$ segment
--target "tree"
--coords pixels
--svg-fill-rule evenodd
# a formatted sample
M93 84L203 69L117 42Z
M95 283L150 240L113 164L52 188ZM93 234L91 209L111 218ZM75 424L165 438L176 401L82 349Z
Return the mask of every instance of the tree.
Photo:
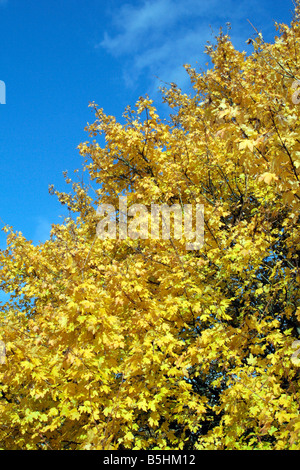
M251 55L235 50L228 36L220 32L216 45L206 47L214 66L201 74L186 64L194 92L188 96L175 83L161 89L163 100L171 108L170 121L160 119L152 100L146 96L139 99L135 108L126 107L123 124L92 103L96 121L86 128L92 141L78 145L90 183L79 183L64 174L72 189L68 194L49 188L71 212L61 225L53 225L50 240L36 246L7 226L7 249L0 252L0 287L12 296L2 307L0 340L5 343L6 359L0 366L0 439L2 448L11 449L299 449L300 406L298 352L295 348L300 326L300 242L299 223L300 109L296 102L299 77L300 4L298 0L292 25L275 24L279 32L273 44L266 43L259 32L251 42L254 51ZM118 226L115 238L101 239L95 232L100 219L97 208L104 203L116 208L116 221L123 217L118 210L120 195L126 195L128 206L142 203L150 211L152 204L204 205L205 242L200 249L186 250L186 238L158 238L120 237Z

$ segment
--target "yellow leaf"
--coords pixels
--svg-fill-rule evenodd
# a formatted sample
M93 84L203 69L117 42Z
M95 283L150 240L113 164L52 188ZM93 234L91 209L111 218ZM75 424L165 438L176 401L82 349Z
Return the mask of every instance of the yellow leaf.
M271 184L271 182L279 180L278 179L278 178L275 174L271 173L264 173L259 177L259 181L263 181L267 184Z

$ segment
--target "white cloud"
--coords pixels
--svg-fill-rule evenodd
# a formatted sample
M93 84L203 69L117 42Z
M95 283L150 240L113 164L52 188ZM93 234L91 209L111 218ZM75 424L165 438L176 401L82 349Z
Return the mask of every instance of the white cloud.
M226 5L228 6L227 11L228 13L233 0L222 0L222 9L216 7L220 5L220 0L201 1L197 0L145 0L137 6L133 6L129 4L124 5L115 15L112 20L113 27L122 31L112 36L107 33L104 34L104 39L99 45L116 54L124 53L143 46L154 40L158 40L162 38L166 39L170 32L176 34L178 27L187 29L190 25L186 24L182 25L183 21L197 21L202 19L210 13L216 18L223 18L226 14ZM172 36L168 38L172 41ZM138 41L142 38L142 42Z
M127 4L121 8L119 14L114 17L113 22L115 27L124 31L112 36L106 33L103 40L99 45L105 48L115 54L121 54L141 47L139 40L149 42L153 36L158 34L161 30L166 28L176 20L178 13L178 9L173 9L173 0L157 0L153 1L145 1L141 7L135 7Z
M173 38L173 40L167 40L160 46L154 45L138 53L132 60L133 67L136 76L140 76L143 72L147 70L149 75L156 76L163 81L170 82L174 82L183 87L189 83L189 78L183 66L187 62L195 65L204 49L205 43L205 36L209 35L209 30L202 28L202 35L195 31L190 31L185 34Z
M245 25L249 26L246 19L258 1L241 0L238 6L234 0L144 0L135 5L126 3L119 11L113 11L110 31L105 33L102 41L97 45L117 58L121 58L124 65L124 75L127 85L131 85L144 75L151 78L152 83L155 75L168 82L173 81L182 86L186 85L188 78L183 66L186 62L196 67L196 62L201 59L203 67L208 57L203 54L207 41L214 41L210 25L214 26L214 33L217 34L221 26L226 29L226 21L241 20L242 26L237 22L239 30L235 32L237 42L244 43L247 38L241 34L245 34ZM239 36L243 37L240 41Z

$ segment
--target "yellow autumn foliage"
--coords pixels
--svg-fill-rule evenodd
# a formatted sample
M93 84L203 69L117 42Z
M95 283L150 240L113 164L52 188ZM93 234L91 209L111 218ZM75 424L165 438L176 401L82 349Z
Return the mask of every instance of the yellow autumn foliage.
M0 288L10 295L10 300L1 306L0 340L5 344L5 361L0 361L0 448L5 449L39 450L148 449L236 450L253 449L300 449L300 372L296 349L300 328L300 216L300 108L295 99L295 84L300 78L300 4L298 0L292 25L277 25L278 35L273 44L266 43L260 33L253 42L253 53L248 56L234 49L229 37L221 32L215 45L207 49L213 64L212 69L199 73L189 65L185 66L194 91L189 96L174 84L161 89L163 100L170 108L170 120L162 120L150 97L142 97L124 112L124 122L120 123L93 102L95 122L87 127L90 140L78 145L90 183L85 185L65 176L71 189L69 194L50 188L73 214L60 225L53 225L50 240L36 246L7 226L7 249L0 252ZM148 209L154 204L204 205L204 245L196 250L187 250L185 237L164 239L119 237L102 239L95 232L100 217L96 209L103 203L119 208L119 197L126 195L128 206L142 204Z

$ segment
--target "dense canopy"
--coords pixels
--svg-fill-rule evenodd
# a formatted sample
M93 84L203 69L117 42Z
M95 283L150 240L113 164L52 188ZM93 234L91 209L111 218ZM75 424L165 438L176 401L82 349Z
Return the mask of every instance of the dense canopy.
M297 342L300 332L300 216L300 108L298 94L300 75L300 5L298 1L291 25L276 25L278 33L273 44L266 43L260 32L248 41L249 54L235 50L228 35L220 32L215 45L206 47L213 66L204 73L185 65L194 91L189 96L173 83L161 90L163 101L170 107L170 119L161 119L152 100L147 96L139 98L135 106L126 108L122 124L94 103L95 122L87 127L90 140L79 145L88 184L64 174L71 191L66 193L50 188L69 209L69 216L59 225L53 225L50 239L36 246L7 226L7 249L0 251L0 287L10 295L10 300L2 304L0 338L5 346L5 358L0 365L0 445L2 449L200 449L300 449L300 378ZM148 237L122 238L117 229L115 238L100 239L96 232L100 219L97 209L103 203L115 207L118 221L119 196L126 196L128 207L142 203L150 212L151 204L204 205L204 244L198 249L187 250L185 237L155 238Z

